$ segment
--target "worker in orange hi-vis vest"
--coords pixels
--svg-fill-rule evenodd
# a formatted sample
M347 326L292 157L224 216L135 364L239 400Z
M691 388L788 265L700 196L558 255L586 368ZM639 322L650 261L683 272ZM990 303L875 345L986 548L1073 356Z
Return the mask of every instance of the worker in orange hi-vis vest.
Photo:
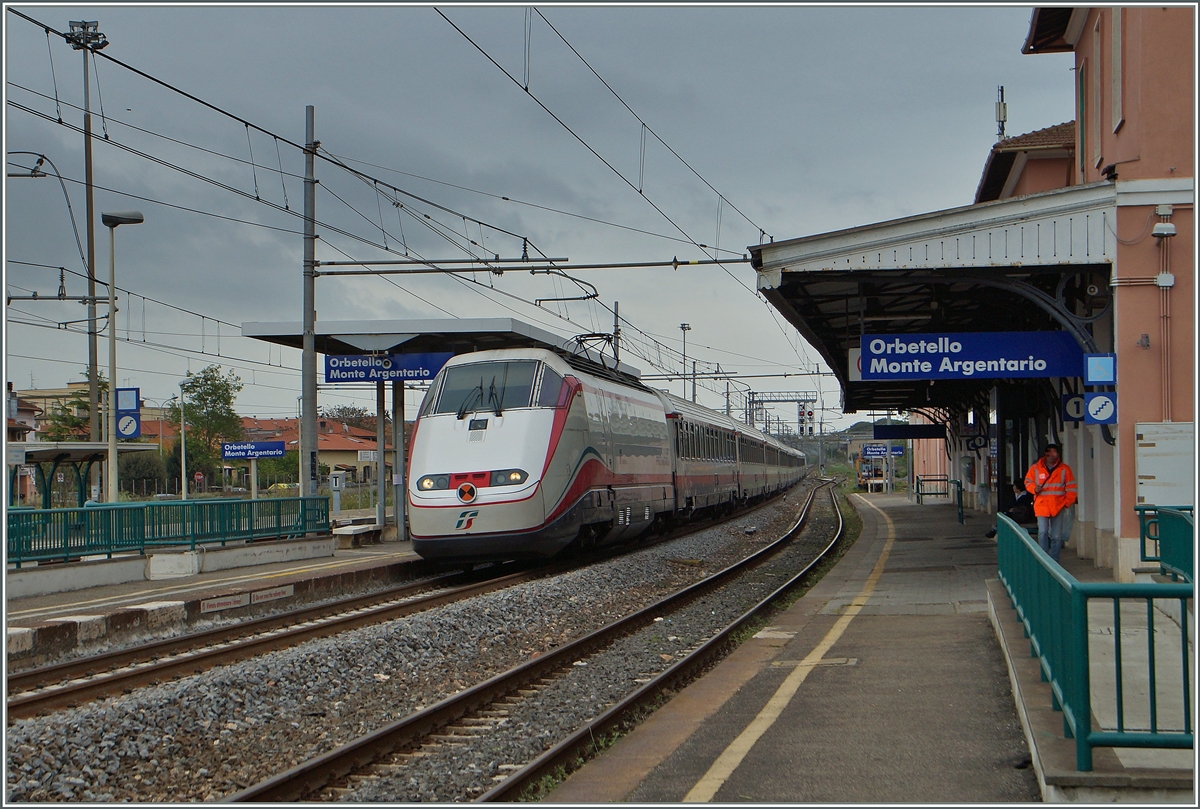
M1076 482L1069 466L1061 461L1059 444L1050 443L1045 446L1043 457L1031 466L1025 477L1025 488L1034 496L1034 513L1037 519L1039 544L1057 563L1066 539L1064 535L1064 524L1067 511L1077 500Z

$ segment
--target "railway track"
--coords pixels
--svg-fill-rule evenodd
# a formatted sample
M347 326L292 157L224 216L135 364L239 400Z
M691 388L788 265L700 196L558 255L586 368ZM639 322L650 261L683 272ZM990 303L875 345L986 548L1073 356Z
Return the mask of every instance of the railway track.
M630 615L388 725L226 798L233 802L275 802L311 799L361 798L365 784L369 800L400 800L383 782L404 783L413 765L435 757L446 750L479 746L499 749L504 745L489 741L493 735L510 732L526 724L519 720L520 703L537 698L570 672L591 664L620 638L651 628L665 626L690 605L752 573L788 548L803 530L820 487L813 488L791 529L755 554ZM673 661L662 670L634 678L635 686L601 713L553 742L549 748L521 763L501 764L492 779L498 783L484 794L474 793L479 800L514 800L534 782L557 769L585 757L597 739L629 723L631 716L653 704L663 693L684 683L724 654L739 631L762 614L774 599L799 582L836 544L842 533L840 513L830 492L838 527L804 565L764 597L755 598L750 609L739 609L737 616L689 648L658 656Z
M28 717L212 668L315 638L389 620L516 584L546 574L543 568L504 572L507 568L496 567L497 573L460 572L328 604L296 610L95 656L13 674L8 677L7 714L10 720ZM420 595L433 588L435 592Z
M511 562L470 571L461 571L368 594L261 618L11 674L7 678L7 715L9 720L27 718L185 676L321 637L395 619L560 572L578 564L578 559L530 567ZM680 538L723 522L719 518L688 525L661 537L658 542ZM657 543L600 550L585 557L590 564ZM771 500L735 514L739 517L753 513Z

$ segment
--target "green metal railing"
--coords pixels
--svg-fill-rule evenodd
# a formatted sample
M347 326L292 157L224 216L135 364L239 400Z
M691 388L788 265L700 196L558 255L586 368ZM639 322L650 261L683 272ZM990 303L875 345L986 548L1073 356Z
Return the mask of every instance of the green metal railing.
M1053 709L1063 711L1064 735L1076 741L1076 770L1091 771L1094 747L1129 747L1191 750L1194 745L1189 637L1190 602L1195 598L1192 583L1135 583L1079 582L1051 558L1024 529L1003 514L998 515L998 571L1030 641L1031 655L1038 658L1043 678L1051 684ZM1092 730L1093 709L1108 699L1104 693L1094 703L1088 610L1090 601L1112 602L1113 681L1115 727ZM1122 637L1122 611L1144 611L1146 624L1146 671L1133 673L1125 670L1141 663ZM1147 705L1127 700L1124 685L1125 680L1147 684ZM1126 716L1145 709L1146 722L1131 728ZM1159 617L1164 629L1155 630L1155 610L1177 612L1174 618ZM1158 648L1178 643L1178 668L1170 662L1171 648ZM1162 721L1165 701L1181 709ZM1165 689L1180 684L1179 694L1160 690L1160 681L1168 681ZM1178 634L1167 625L1176 618L1178 622ZM1179 671L1180 683L1171 682Z
M923 504L923 496L950 496L949 487L950 481L947 475L915 475L914 480L914 490L918 504Z
M1160 565L1163 571L1175 577L1181 577L1188 582L1194 582L1194 523L1192 514L1174 508L1164 507L1159 509L1157 518L1159 539Z
M1161 556L1164 553L1177 555L1185 549L1166 551L1161 544L1159 516L1160 509L1183 513L1189 515L1193 514L1193 507L1186 505L1159 506L1155 505L1138 505L1133 507L1139 518L1140 538L1140 559L1144 562L1162 562ZM1187 577L1189 581L1193 581L1190 563L1187 568L1189 572ZM1191 540L1189 536L1187 551L1191 560ZM1181 542L1183 532L1179 533Z
M155 503L108 504L66 509L7 509L7 562L20 568L22 563L48 561L72 561L83 557L145 551L160 547L187 547L268 538L280 539L330 531L329 497L302 497L251 500L209 499Z

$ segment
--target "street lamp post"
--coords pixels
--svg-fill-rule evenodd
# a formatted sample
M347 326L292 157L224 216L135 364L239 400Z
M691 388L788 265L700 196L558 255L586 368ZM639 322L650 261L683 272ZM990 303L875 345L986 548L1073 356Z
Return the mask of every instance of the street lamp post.
M118 458L117 447L117 403L115 398L117 373L116 366L116 326L117 322L115 300L115 229L122 224L141 224L144 220L143 215L135 210L126 212L102 213L102 224L110 229L110 277L108 293L109 363L108 450L108 502L115 503L119 500Z
M188 493L188 483L186 469L186 420L184 408L184 393L186 389L190 384L190 378L179 381L180 395L180 446L181 468L181 499L186 502Z
M687 395L687 369L686 346L686 333L692 329L688 323L681 323L680 328L683 334L683 348L682 352L683 358L683 372L682 376L683 382L683 394L685 399Z

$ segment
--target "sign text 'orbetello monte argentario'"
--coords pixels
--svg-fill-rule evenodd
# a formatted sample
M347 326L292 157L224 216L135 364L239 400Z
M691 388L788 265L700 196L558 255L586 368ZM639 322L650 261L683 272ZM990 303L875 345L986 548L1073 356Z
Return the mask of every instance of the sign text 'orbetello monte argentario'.
M454 354L449 352L382 355L325 355L325 382L375 382L401 380L430 380Z
M971 378L1024 378L1077 377L1083 374L1083 352L1073 336L1063 331L1037 331L886 335L882 334L864 334L861 345L862 380L933 380Z

